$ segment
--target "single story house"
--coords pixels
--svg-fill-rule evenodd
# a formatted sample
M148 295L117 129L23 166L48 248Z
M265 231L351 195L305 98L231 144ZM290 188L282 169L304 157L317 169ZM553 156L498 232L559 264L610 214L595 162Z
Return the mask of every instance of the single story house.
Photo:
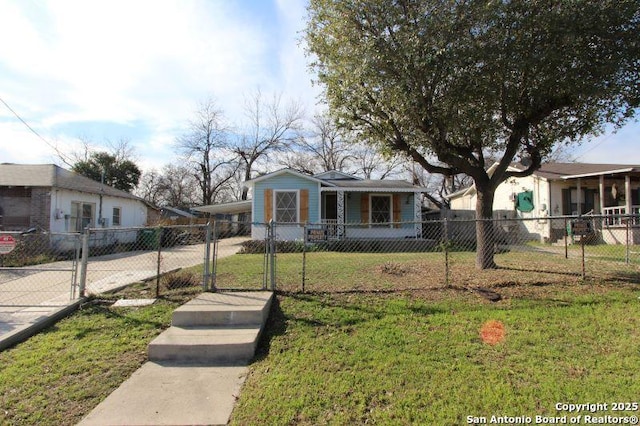
M147 205L144 200L131 194L100 183L52 164L31 165L19 164L0 164L0 231L24 231L31 228L52 233L82 232L85 227L136 227L145 225L147 221Z
M421 238L422 194L426 189L401 180L376 180L362 179L352 175L336 171L331 171L311 176L289 169L283 169L253 179L244 183L252 192L251 212L253 223L251 233L253 239L264 239L266 230L266 224L272 221L276 223L277 238L281 240L301 240L305 238L303 225L307 224L319 231L314 232L314 238L322 237L328 239L358 239Z
M604 217L594 221L593 225L602 242L611 244L624 243L626 236L626 220L620 215L635 215L630 221L630 242L640 244L640 165L572 163L547 163L531 175L523 178L512 178L500 184L496 190L494 200L494 217L502 219L523 218L524 231L543 242L554 242L564 237L566 222L561 219L547 219L551 217L588 215ZM471 186L448 196L451 210L450 215L455 216L456 212L475 211L476 197L475 187ZM522 165L511 165L511 170L524 170ZM494 163L488 171L490 174L498 164Z

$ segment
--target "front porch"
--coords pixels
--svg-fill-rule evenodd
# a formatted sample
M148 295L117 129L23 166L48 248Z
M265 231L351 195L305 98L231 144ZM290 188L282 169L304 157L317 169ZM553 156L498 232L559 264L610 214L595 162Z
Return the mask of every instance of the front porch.
M627 244L636 245L640 244L640 205L631 205L630 215L627 214L627 207L610 207L602 209L604 216L602 220L601 236L603 241L608 244Z
M563 178L569 187L562 189L563 214L592 215L598 217L593 226L599 234L601 241L607 244L640 244L640 171L634 167L607 172L569 176Z
M369 188L344 190L339 188L322 188L321 197L321 221L317 226L321 228L329 240L355 239L402 239L411 238L418 239L422 238L422 197L421 192L412 187L406 189L392 188L381 188L373 190Z

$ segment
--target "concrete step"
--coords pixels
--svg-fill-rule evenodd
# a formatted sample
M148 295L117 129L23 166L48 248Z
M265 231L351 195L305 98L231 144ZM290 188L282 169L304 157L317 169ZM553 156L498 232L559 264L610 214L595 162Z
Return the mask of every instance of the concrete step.
M244 292L240 293L203 293L174 311L172 318L172 325L182 327L199 326L225 326L252 325L261 326L266 322L269 312L272 293L268 292Z
M222 328L186 327L171 327L157 337L149 344L148 353L149 360L154 362L171 361L182 363L196 363L204 365L243 365L248 363L254 355L261 329L260 325L253 327L226 327Z

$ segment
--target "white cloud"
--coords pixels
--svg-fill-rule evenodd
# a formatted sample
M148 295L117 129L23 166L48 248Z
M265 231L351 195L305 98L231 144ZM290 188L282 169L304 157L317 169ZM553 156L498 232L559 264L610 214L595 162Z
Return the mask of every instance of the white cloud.
M87 2L66 0L32 3L5 0L0 2L0 38L14 42L0 44L0 78L7 83L0 95L24 118L45 137L65 137L54 132L58 126L76 122L103 122L124 123L141 122L156 131L146 142L166 147L176 131L193 113L198 101L213 95L226 112L237 113L241 110L242 93L257 87L272 87L275 83L268 68L270 47L265 33L269 28L253 25L240 6L224 1L121 1ZM21 131L0 126L0 145L19 139L32 148L43 144L25 129ZM11 113L1 108L0 119L15 120ZM15 161L22 161L15 157L16 149L5 149L6 156Z
M231 2L223 0L97 0L88 2L79 0L46 0L40 1L0 0L0 96L51 144L73 150L79 136L87 136L102 144L107 135L100 133L112 122L114 130L126 132L111 139L128 138L135 147L143 167L159 167L174 160L173 141L195 112L198 102L212 96L231 122L242 119L244 98L259 88L267 99L275 92L304 103L310 116L315 108L320 89L311 85L304 48L299 44L305 24L306 0L284 0ZM30 131L0 104L0 161L27 162L52 162L55 152ZM632 148L636 138L625 132L620 150L605 150L607 155L622 154L617 160L611 156L611 162L640 162Z

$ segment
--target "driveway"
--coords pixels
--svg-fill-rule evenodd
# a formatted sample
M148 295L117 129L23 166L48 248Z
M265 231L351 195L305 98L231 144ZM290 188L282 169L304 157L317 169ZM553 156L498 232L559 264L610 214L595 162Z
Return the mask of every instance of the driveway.
M4 348L2 341L38 323L46 320L73 306L80 299L72 299L72 273L74 266L71 261L63 261L12 270L0 270L0 349ZM86 289L88 294L96 294L122 287L126 285L155 277L157 270L158 251L137 251L89 258L87 270L87 282ZM160 255L160 273L164 272L204 264L204 244L163 248ZM247 237L236 237L218 241L218 258L229 256L238 252Z

